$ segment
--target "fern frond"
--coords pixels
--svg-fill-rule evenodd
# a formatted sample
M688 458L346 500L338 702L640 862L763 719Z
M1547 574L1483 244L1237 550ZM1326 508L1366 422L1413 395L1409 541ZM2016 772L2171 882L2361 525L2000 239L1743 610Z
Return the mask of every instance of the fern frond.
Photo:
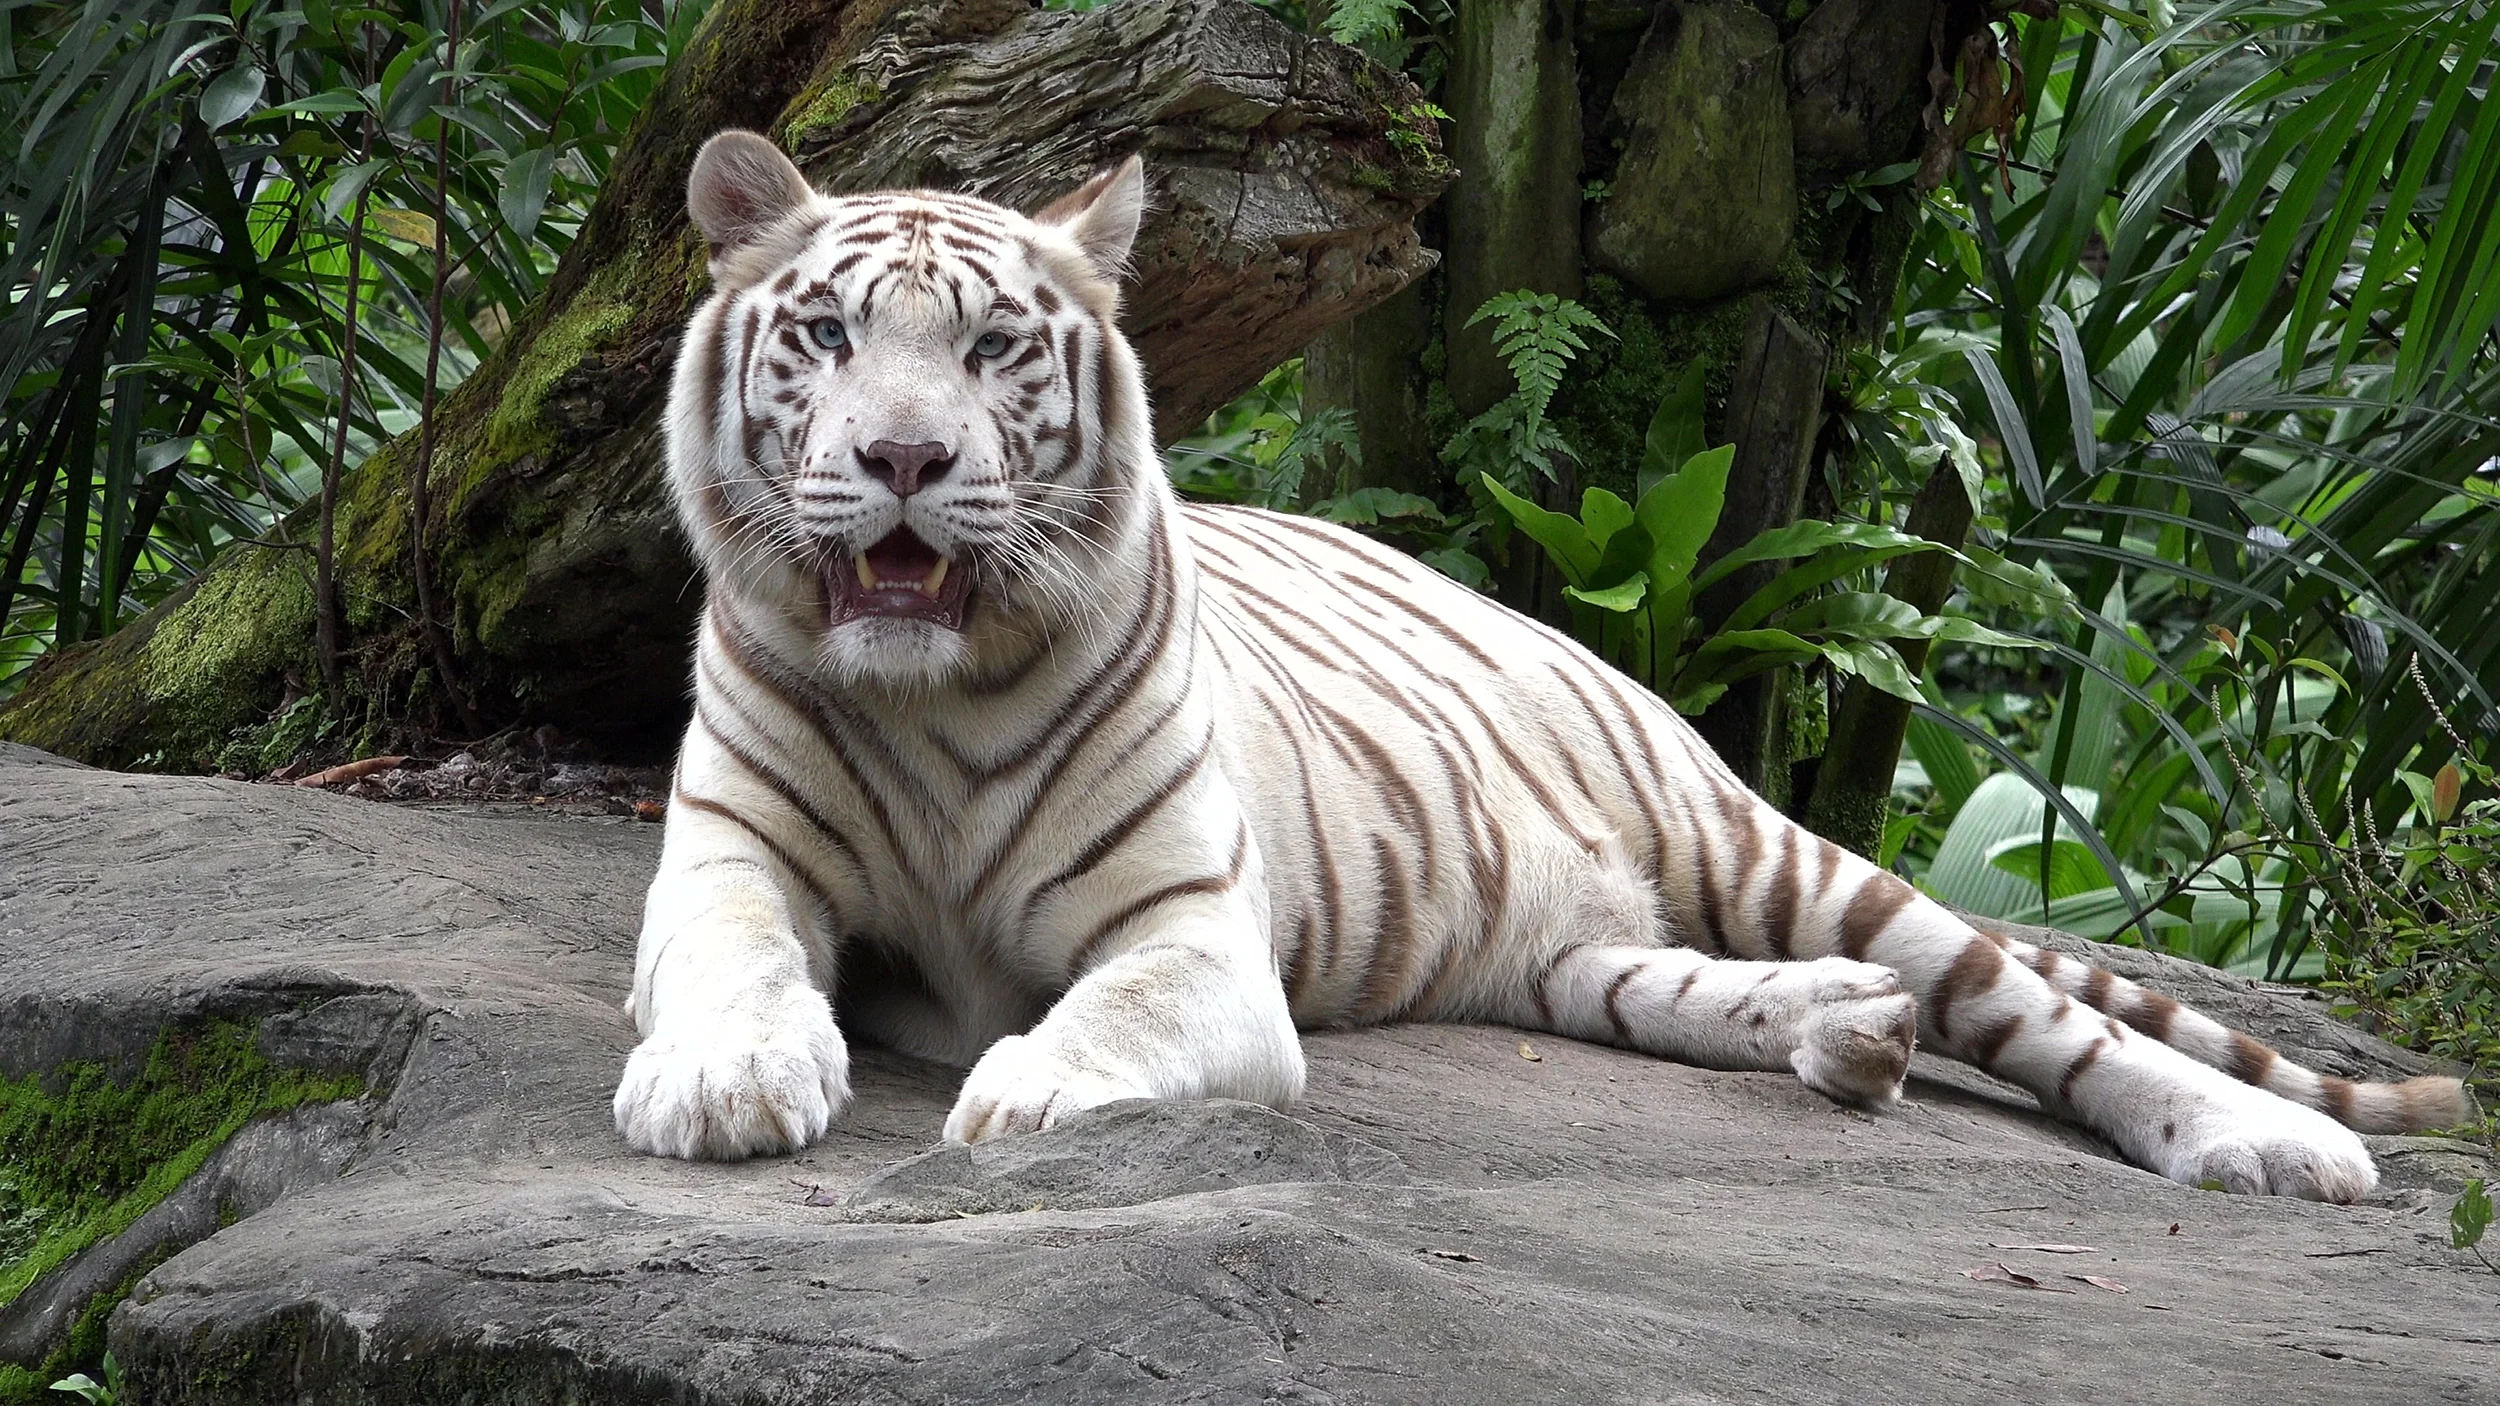
M1322 27L1330 38L1341 44L1362 47L1373 41L1402 37L1404 33L1404 15L1415 13L1408 0L1336 0L1330 6Z
M1611 338L1614 334L1598 316L1577 302L1554 294L1515 290L1495 295L1480 306L1465 324L1471 327L1489 318L1495 319L1491 333L1497 351L1514 376L1526 426L1532 435L1542 426L1544 416L1560 386L1563 369L1589 346L1580 333L1587 330Z

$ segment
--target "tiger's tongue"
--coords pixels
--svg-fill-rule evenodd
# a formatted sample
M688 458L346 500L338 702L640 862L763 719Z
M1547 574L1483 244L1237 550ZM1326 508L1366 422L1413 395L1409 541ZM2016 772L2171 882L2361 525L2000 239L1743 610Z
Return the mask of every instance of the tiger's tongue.
M967 579L951 570L953 563L906 528L900 528L829 572L831 623L836 626L867 616L926 620L960 630Z

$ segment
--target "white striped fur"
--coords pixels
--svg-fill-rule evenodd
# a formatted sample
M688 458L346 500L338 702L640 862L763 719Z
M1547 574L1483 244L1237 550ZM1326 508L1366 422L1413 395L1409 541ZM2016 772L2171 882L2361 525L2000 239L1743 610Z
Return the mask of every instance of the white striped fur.
M815 196L768 142L729 133L699 158L689 200L714 249L715 292L690 323L669 408L673 485L710 580L688 730L629 1006L643 1034L615 1099L619 1127L634 1147L675 1156L732 1157L794 1148L820 1135L847 1101L843 1024L889 1046L971 1067L945 1135L974 1141L1117 1098L1225 1096L1289 1105L1304 1082L1296 1029L1404 1019L1500 1021L1721 1068L1788 1070L1832 1097L1876 1106L1897 1098L1913 1039L2011 1080L2170 1178L2349 1201L2376 1181L2356 1128L2421 1128L2460 1116L2454 1080L2359 1086L2297 1068L2257 1043L2100 971L1978 932L1890 875L1795 826L1744 789L1676 714L1557 634L1351 533L1304 518L1175 502L1154 449L1140 368L1115 327L1117 280L1144 194L1134 160L1032 218L949 193ZM971 583L961 631L921 618L834 619L832 577L902 523ZM872 443L943 446L911 494ZM824 317L843 322L839 354L814 343Z

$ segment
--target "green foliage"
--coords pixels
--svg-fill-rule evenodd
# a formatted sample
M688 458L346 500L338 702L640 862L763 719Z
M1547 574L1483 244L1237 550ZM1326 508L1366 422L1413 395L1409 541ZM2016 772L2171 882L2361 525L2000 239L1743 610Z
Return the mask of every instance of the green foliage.
M2452 1248L2472 1251L2499 1274L2500 1265L2493 1265L2480 1249L2480 1244L2494 1217L2493 1205L2481 1178L2468 1180L2450 1214L2450 1231Z
M51 1384L50 1391L73 1395L92 1406L114 1406L121 1394L121 1375L117 1360L108 1352L102 1359L103 1382L99 1383L82 1371Z
M1277 510L1293 510L1305 499L1305 477L1333 451L1359 464L1360 448L1350 412L1335 408L1306 417L1301 406L1302 362L1295 358L1269 373L1253 390L1216 413L1201 433L1177 443L1165 456L1174 485L1190 495Z
M1699 712L1738 680L1783 665L1817 660L1903 697L1916 697L1915 685L1892 640L1957 638L2017 648L2024 642L1963 620L1927 616L1875 590L1827 589L1896 556L1943 547L1873 524L1806 521L1768 530L1697 571L1697 556L1719 521L1734 448L1705 449L1700 417L1704 366L1696 359L1676 382L1653 418L1637 479L1644 487L1636 504L1599 487L1586 490L1579 517L1550 511L1513 492L1489 472L1480 477L1483 489L1523 534L1541 546L1565 578L1577 638L1684 712ZM1694 594L1757 562L1793 562L1738 605L1713 634L1692 634Z
M1310 471L1328 465L1331 453L1352 465L1360 464L1360 447L1349 412L1334 408L1306 416L1302 403L1302 362L1297 357L1269 373L1257 386L1211 416L1199 433L1179 441L1166 454L1167 471L1176 488L1191 497L1307 514L1361 529L1390 532L1428 564L1476 590L1490 586L1490 571L1473 549L1482 524L1472 517L1446 515L1437 503L1418 495L1371 485L1337 493L1312 488Z
M1490 319L1495 348L1516 381L1513 392L1462 427L1442 450L1442 458L1460 470L1460 482L1471 482L1477 474L1488 474L1514 491L1523 491L1540 478L1552 478L1555 457L1572 454L1571 447L1546 417L1569 364L1589 347L1583 331L1613 337L1612 331L1588 308L1558 295L1515 290L1490 297L1467 319L1468 328Z
M2470 758L2448 762L2429 777L2406 769L2397 778L2413 796L2413 805L2383 837L2374 823L2323 857L2338 909L2350 916L2350 932L2327 987L2355 1006L2369 1012L2386 1032L2420 1048L2485 1069L2500 1069L2500 800L2491 768ZM2462 799L2469 786L2479 794L2471 802Z
M290 520L334 458L353 463L417 419L432 361L438 390L468 373L534 295L574 236L620 139L703 8L700 0L646 7L632 0L403 0L358 10L313 0L99 2L0 11L0 116L15 135L0 194L0 690L5 696L45 649L105 634L185 582L231 542L259 539L288 554L311 552L310 528ZM431 339L436 237L446 244L442 339ZM457 4L459 53L446 53Z
M83 1062L16 1080L0 1078L0 1306L80 1251L120 1233L169 1195L251 1119L308 1103L359 1098L364 1084L356 1076L329 1076L273 1065L260 1053L252 1026L213 1020L163 1031L136 1075L124 1081L102 1066ZM92 1357L70 1360L46 1363L54 1373L93 1363Z
M2030 787L2028 831L1980 847L1981 868L2022 888L2028 912L2081 905L2099 916L2074 920L2257 974L2320 975L2402 1038L2479 1063L2495 1057L2491 995L2500 955L2477 865L2454 858L2490 850L2463 802L2485 796L2500 685L2500 382L2500 223L2489 216L2500 167L2500 115L2483 62L2499 11L2432 0L2208 0L2145 17L2108 5L2020 23L2026 102L2001 178L1969 160L1925 202L1892 336L1843 363L1845 490L1878 520L1948 455L1979 510L1971 561L2017 569L2090 608L2043 609L2044 597L1962 569L1950 607L2038 640L2034 655L1956 644L1930 658L1938 690L1902 769L1901 864L1934 885L1943 841L1970 806L1980 762ZM2424 835L2424 795L2451 766L2463 800ZM2095 796L2089 822L2050 819L2050 799Z

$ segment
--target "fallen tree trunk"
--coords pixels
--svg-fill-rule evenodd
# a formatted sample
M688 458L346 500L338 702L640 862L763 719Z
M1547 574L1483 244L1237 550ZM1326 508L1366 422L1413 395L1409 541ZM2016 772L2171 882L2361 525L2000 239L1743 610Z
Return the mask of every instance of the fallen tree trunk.
M720 0L645 112L546 296L439 410L426 554L462 690L489 724L545 723L625 749L663 749L683 716L686 640L701 590L671 518L663 481L660 408L680 326L705 288L703 252L683 213L684 175L701 140L729 125L768 131L829 191L938 184L1029 208L1115 157L1142 151L1155 187L1124 322L1150 373L1159 436L1175 439L1322 330L1392 295L1431 264L1411 224L1449 176L1431 123L1412 118L1419 95L1404 77L1344 48L1294 32L1242 0L1132 0L1080 14L1036 11L1017 0ZM291 708L317 681L311 559L303 552L240 545L157 610L109 639L52 659L0 715L0 735L103 765L265 771L291 758L320 731L357 753L396 749L455 713L415 617L407 495L414 434L379 451L342 483L336 527L349 643L344 697Z

